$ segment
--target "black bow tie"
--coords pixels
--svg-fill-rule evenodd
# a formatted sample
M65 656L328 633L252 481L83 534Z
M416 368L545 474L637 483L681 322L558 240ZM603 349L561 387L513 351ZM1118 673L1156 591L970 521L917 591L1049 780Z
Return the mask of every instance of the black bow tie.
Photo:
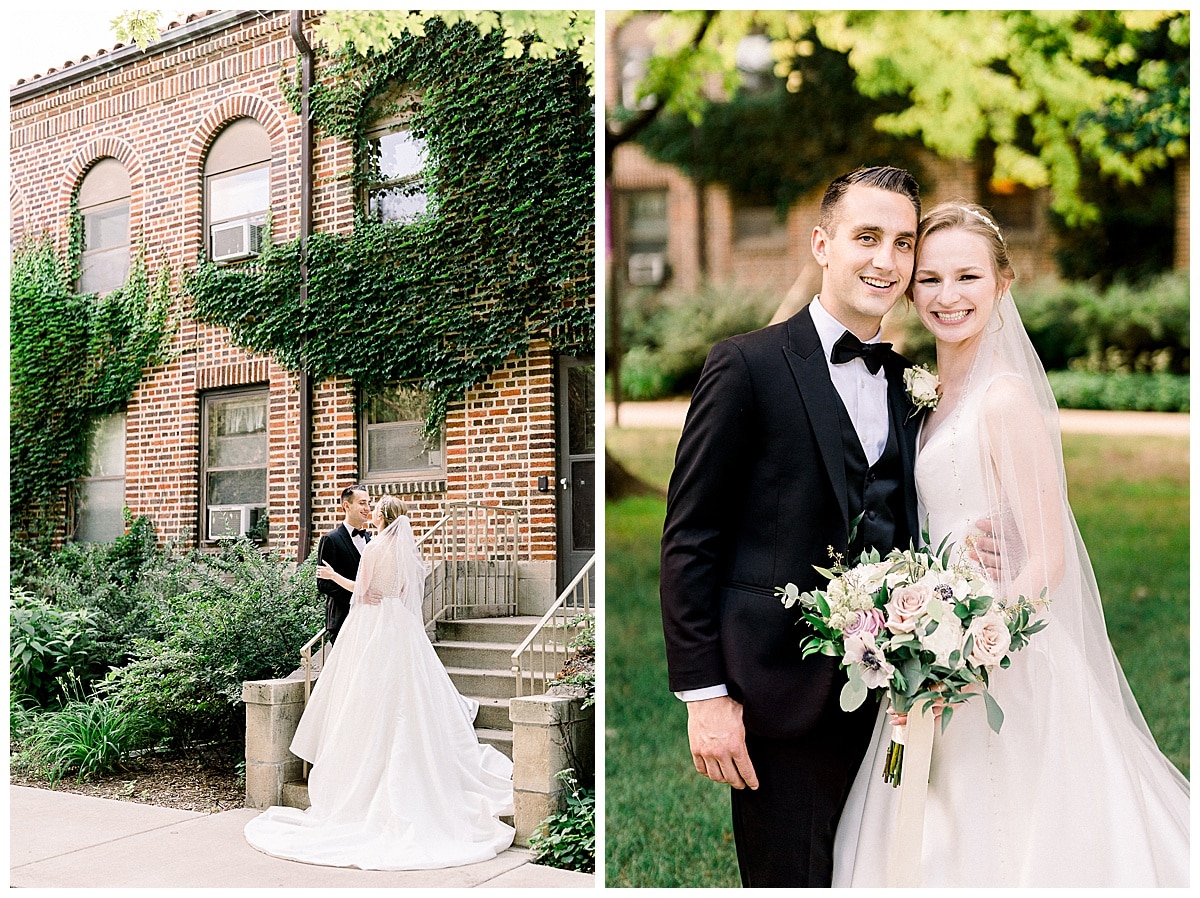
M850 332L846 331L835 344L831 356L832 364L844 364L857 357L861 357L869 370L873 374L877 373L880 369L888 352L891 348L891 343L877 343L865 344Z
M368 531L360 529L352 529L352 537L362 536L365 540L369 541L370 537Z

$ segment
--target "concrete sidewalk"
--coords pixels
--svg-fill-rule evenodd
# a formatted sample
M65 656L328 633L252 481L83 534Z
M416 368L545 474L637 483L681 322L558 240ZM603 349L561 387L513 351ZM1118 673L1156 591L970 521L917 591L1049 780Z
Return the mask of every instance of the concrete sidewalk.
M1086 410L1063 409L1060 413L1061 430L1065 433L1125 434L1153 436L1188 436L1190 432L1190 414L1184 413L1093 411ZM621 428L659 427L664 428L682 428L689 404L685 399L643 402L622 402L619 413ZM606 405L606 422L608 426L616 426L614 405L609 401Z
M278 859L253 850L243 838L243 826L260 812L249 808L208 814L10 785L10 888L101 887L268 887L511 888L595 888L595 876L531 864L531 852L514 848L487 862L442 870L386 872L316 866Z

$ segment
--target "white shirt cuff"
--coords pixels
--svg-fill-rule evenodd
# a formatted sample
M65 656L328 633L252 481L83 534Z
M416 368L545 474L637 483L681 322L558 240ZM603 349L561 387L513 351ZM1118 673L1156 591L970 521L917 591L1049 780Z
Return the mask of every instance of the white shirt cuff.
M728 695L728 690L726 684L718 684L718 685L691 690L685 690L674 693L677 698L685 702L689 702L713 698Z

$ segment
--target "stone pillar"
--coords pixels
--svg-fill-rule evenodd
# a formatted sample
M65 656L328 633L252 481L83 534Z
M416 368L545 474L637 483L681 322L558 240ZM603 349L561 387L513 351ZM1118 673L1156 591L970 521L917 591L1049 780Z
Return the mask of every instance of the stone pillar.
M244 682L242 696L246 709L246 807L260 809L283 804L282 794L284 783L300 780L303 776L302 761L290 752L289 748L304 708L304 676L298 672L283 679Z
M574 766L578 778L595 774L595 744L594 706L582 709L582 698L565 695L539 695L513 698L510 704L510 719L513 725L514 797L516 840L517 845L528 845L528 840L542 821L565 807L563 784L555 776L561 770Z

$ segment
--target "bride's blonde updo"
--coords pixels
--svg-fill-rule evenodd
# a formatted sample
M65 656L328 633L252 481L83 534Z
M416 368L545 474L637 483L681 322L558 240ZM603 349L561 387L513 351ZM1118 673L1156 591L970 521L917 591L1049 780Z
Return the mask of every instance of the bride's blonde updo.
M934 206L921 221L918 231L918 253L922 239L936 231L960 229L979 236L985 240L991 253L997 280L1012 280L1016 278L1007 247L1000 230L989 212L983 206L965 201L953 200Z
M406 514L406 507L400 499L391 495L384 495L377 502L375 507L379 512L383 521L383 527L387 527L399 517Z

